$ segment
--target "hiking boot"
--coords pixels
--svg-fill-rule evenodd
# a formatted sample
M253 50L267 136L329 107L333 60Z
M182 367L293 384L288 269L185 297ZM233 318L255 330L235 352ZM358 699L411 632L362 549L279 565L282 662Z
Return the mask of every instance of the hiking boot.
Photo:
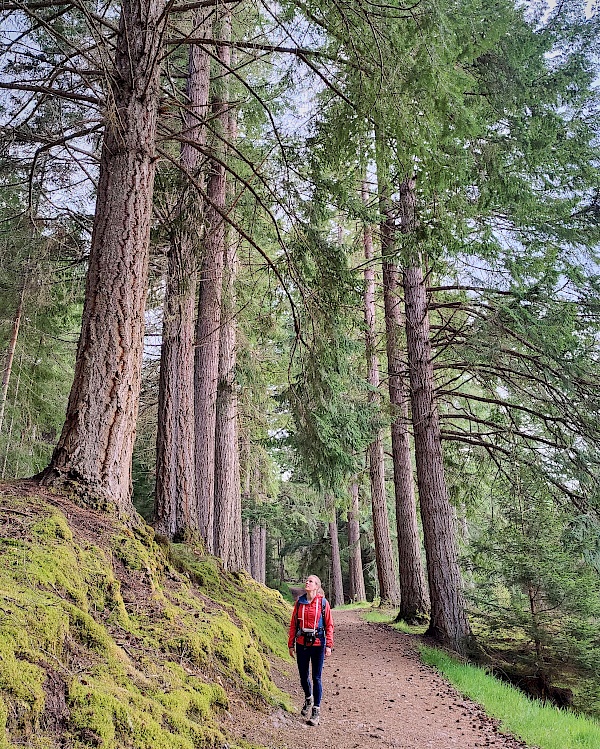
M314 704L314 700L312 695L305 698L304 705L301 710L301 716L305 718L309 715Z
M320 721L320 708L313 706L312 711L311 718L307 722L310 726L315 726L319 725Z

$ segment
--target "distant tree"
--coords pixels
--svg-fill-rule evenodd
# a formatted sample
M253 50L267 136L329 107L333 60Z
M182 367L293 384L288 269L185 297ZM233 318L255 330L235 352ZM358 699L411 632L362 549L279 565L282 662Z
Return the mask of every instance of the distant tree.
M349 559L349 592L350 600L358 602L366 600L360 541L359 512L359 487L357 481L352 481L350 488L350 496L351 506L348 510L347 516Z
M206 195L206 227L198 285L198 304L196 330L195 393L195 428L196 494L200 531L208 551L213 553L215 541L214 493L215 489L215 441L217 390L219 375L219 351L223 285L223 270L226 240L226 224L224 216L226 208L226 157L229 127L229 78L227 72L231 66L231 16L224 7L219 13L215 26L216 37L224 42L216 47L219 64L212 79L211 110L215 132L210 147Z
M23 311L24 300L27 283L27 268L20 284L17 304L12 321L11 330L6 351L0 396L0 431L1 433L3 423L9 385L13 367L14 358Z
M344 605L344 597L340 548L338 532L337 514L335 504L330 503L329 514L330 512L330 519L328 523L329 535L331 547L331 571L330 575L331 583L331 598L330 602L333 607Z
M0 347L3 375L2 423L0 427L0 478L15 478L36 473L47 463L62 423L72 377L77 331L80 320L83 283L83 272L77 260L81 252L81 237L76 227L66 222L50 222L45 227L43 220L32 221L25 193L14 186L18 170L9 175L6 191L0 186L0 254L3 259L0 275Z
M368 449L373 525L380 597L382 603L396 605L400 604L400 591L396 575L389 523L386 492L383 441L382 429L379 429ZM367 378L370 389L370 401L376 405L380 398L378 390L380 382L379 367L376 344L377 327L375 317L375 274L373 264L374 250L373 246L372 227L366 224L363 229L363 243L366 262L364 272L365 285L364 296L365 331L367 370ZM363 202L368 206L369 200L367 187L363 184L362 192Z
M379 199L383 292L385 313L388 393L392 410L391 429L392 456L396 507L396 521L401 599L397 618L402 621L413 622L425 619L429 612L430 603L421 558L421 547L418 529L409 428L409 412L410 388L407 379L406 352L403 344L405 323L401 305L402 286L396 253L397 218L393 213L389 167L389 156L385 139L378 137L377 148L377 175ZM398 202L400 209L399 230L405 233L412 231L409 179L399 187L400 196Z
M600 676L598 665L598 644L595 624L600 606L597 586L599 535L597 521L586 515L575 516L556 499L557 490L543 481L537 473L528 468L519 468L517 459L504 475L489 473L489 495L484 499L485 508L473 524L474 537L470 546L468 565L476 585L467 591L488 649L492 651L501 668L512 670L512 676L539 676L551 683L593 680L597 683ZM507 652L507 641L521 642L516 663L513 653ZM569 663L568 674L564 674L564 663ZM593 697L594 708L598 709L597 700ZM495 467L489 462L490 471Z
M204 199L199 189L204 185L203 153L205 149L210 79L210 59L204 47L193 44L188 47L188 67L186 79L186 98L183 108L180 161L182 173L176 183L181 193L175 200L175 217L169 221L169 243L164 305L158 409L155 522L158 531L171 538L199 530L199 522L195 483L194 450L194 390L195 322L197 271L200 255ZM194 14L192 34L207 32L208 23L206 10Z
M238 386L236 379L237 345L236 296L235 286L239 267L238 250L239 238L229 227L226 231L223 270L222 306L219 348L219 376L217 390L215 450L215 552L222 560L227 569L237 571L244 568L244 561L242 541L242 507L240 477ZM234 145L237 138L237 110L231 106L228 113L229 121L227 140ZM236 196L235 183L229 179L229 212L233 212Z

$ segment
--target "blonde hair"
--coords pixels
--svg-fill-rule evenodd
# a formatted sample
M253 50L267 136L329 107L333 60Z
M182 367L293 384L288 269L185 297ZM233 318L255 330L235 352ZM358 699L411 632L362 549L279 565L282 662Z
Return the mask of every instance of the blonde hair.
M317 575L311 574L310 573L309 577L313 578L316 582L318 586L318 590L316 592L316 596L325 597L325 593L322 587L322 583L320 579Z

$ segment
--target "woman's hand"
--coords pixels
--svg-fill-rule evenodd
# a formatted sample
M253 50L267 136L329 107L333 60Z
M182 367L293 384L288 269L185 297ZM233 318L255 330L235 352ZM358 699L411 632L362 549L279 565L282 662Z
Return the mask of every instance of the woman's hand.
M293 646L289 648L289 654L292 659L295 655L295 650Z
M325 650L325 657L327 657L331 656L332 650L332 648L327 646Z

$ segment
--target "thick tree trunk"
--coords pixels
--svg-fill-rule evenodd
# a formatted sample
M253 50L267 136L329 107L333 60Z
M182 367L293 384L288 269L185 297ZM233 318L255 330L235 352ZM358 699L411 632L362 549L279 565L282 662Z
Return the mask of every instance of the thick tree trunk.
M5 408L12 369L22 314L25 294L26 282L27 281L23 280L21 286L17 308L14 315L12 329L6 356L4 369L3 373L2 388L0 395L0 434L2 430Z
M237 274L237 237L231 237L231 231L227 231L224 267L219 357L219 374L217 394L215 460L215 554L222 559L225 568L232 571L238 571L244 567L242 540L241 493L240 478L240 461L238 441L238 410L237 387L235 378L236 356L236 302L235 285ZM230 110L229 140L232 144L237 136L236 113Z
M455 537L454 521L445 480L438 413L434 390L434 379L426 292L422 269L415 263L404 270L404 288L406 311L407 346L410 377L412 413L420 505L431 599L431 615L428 633L445 645L464 653L471 635L465 610Z
M164 308L159 389L156 477L155 524L158 531L171 538L199 529L195 489L194 440L194 387L195 319L197 268L202 227L203 199L196 187L188 183L184 188L171 236ZM198 168L201 156L199 149L205 147L210 71L210 59L202 46L191 45L189 51L187 90L188 101L183 119L185 140L181 149L181 163L186 183L187 174L202 185L202 175ZM193 28L206 32L204 17L198 14Z
M381 173L385 167L380 165L378 176L380 200L382 261L388 371L388 387L392 412L391 433L396 514L399 572L401 599L398 619L413 623L424 620L429 611L429 598L421 559L408 424L409 420L408 389L404 374L406 357L401 342L404 323L399 296L400 286L398 269L393 257L394 251L395 227L390 214L389 184L385 175ZM401 188L401 201L412 201L415 193ZM414 230L414 220L411 225L402 223L403 234ZM405 205L401 213L414 216L414 207L410 212L410 206ZM402 187L407 188L408 180Z
M213 80L212 109L213 125L217 133L214 137L213 151L219 160L210 159L207 188L206 233L204 245L204 255L199 278L199 295L196 337L195 386L195 439L196 491L200 531L209 554L214 552L214 496L216 411L222 295L222 282L225 245L225 223L221 213L226 207L226 175L224 163L225 149L222 141L217 135L226 140L229 122L228 83L224 71L230 67L232 48L228 45L217 45L217 55L223 66ZM216 31L225 42L231 38L231 23L227 21L228 15L225 10Z
M140 387L151 216L155 165L155 141L159 91L161 48L165 25L164 0L124 0L116 43L115 66L111 77L113 109L108 112L103 144L81 332L77 353L74 378L62 433L49 465L41 478L45 484L73 480L88 497L115 504L120 512L131 515L135 512L131 500L131 465Z
M380 429L368 449L370 476L373 525L380 598L382 603L397 605L400 601L400 593L395 571L385 487L384 456L382 435ZM375 274L373 264L373 244L371 228L365 225L363 239L366 263L364 272L365 288L364 302L366 349L368 380L371 389L369 396L371 403L378 403L380 396L378 392L379 382L379 371L376 347L375 292ZM368 203L367 186L363 186L363 202Z
M366 596L363 571L362 566L362 559L360 543L359 512L359 490L358 483L354 482L350 486L352 507L348 512L347 520L348 526L349 562L349 576L350 596L351 602L366 601Z
M342 606L344 602L343 584L342 575L341 560L339 544L336 511L334 505L330 510L333 519L329 521L329 531L331 543L331 598L330 603L333 607Z

